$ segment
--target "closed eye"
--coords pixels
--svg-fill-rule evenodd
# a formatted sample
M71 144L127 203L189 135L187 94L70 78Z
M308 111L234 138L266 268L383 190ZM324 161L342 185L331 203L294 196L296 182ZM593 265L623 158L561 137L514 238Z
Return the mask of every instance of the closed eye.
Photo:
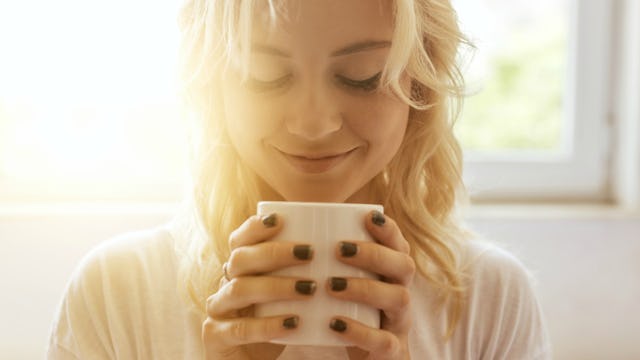
M357 89L358 90L362 90L368 92L374 91L378 88L382 72L378 72L378 73L371 77L363 80L354 80L340 75L336 75L336 79L341 83L346 86Z
M260 80L253 78L249 77L246 82L247 86L251 89L258 92L262 92L279 89L284 87L289 81L291 77L291 73L281 77L274 80L266 81Z

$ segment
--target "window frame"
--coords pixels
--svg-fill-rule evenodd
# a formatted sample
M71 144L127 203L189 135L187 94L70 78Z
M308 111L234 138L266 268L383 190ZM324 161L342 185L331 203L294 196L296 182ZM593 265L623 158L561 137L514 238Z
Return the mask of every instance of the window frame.
M610 75L613 2L594 0L571 0L569 4L569 42L564 108L566 129L564 142L566 146L557 153L549 154L530 152L496 153L486 154L465 151L465 162L464 179L472 199L478 202L495 201L527 201L582 200L597 201L606 199L609 195L609 173L608 164L612 146L609 122L610 118Z

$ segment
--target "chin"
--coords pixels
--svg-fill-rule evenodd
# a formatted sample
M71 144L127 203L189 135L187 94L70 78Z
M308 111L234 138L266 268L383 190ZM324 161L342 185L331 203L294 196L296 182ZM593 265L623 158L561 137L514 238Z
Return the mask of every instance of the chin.
M299 202L310 202L331 203L343 203L347 201L347 197L335 196L324 196L316 194L292 194L283 196L286 201Z
M289 186L282 189L284 191L277 191L286 201L304 202L359 203L367 203L366 190L366 186L358 189L352 190L345 185L337 188L335 187L328 187L318 184L314 185L310 184L303 187Z
M323 202L342 203L346 202L350 196L342 191L314 186L310 186L303 189L294 189L290 188L283 191L279 192L286 201L305 202Z

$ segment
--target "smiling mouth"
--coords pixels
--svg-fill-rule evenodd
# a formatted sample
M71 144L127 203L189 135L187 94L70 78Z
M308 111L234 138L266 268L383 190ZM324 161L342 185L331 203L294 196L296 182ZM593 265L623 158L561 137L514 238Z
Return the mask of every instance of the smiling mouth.
M291 165L298 170L305 173L316 174L324 173L334 168L350 155L350 154L356 150L355 148L342 153L326 155L298 155L290 154L277 149Z

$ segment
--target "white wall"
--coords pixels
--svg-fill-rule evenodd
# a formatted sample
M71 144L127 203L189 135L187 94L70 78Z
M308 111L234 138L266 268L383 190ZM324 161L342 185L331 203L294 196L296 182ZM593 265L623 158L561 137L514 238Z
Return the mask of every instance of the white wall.
M537 275L539 295L544 308L553 342L556 359L640 359L640 219L627 217L557 216L502 216L477 210L469 222L476 231L503 244L521 258ZM110 237L125 231L143 229L165 221L169 218L163 210L120 211L113 209L106 213L97 212L79 215L74 210L53 214L48 210L33 214L11 215L0 213L0 241L2 248L0 268L0 359L43 359L48 329L56 306L67 279L82 255L90 248Z

